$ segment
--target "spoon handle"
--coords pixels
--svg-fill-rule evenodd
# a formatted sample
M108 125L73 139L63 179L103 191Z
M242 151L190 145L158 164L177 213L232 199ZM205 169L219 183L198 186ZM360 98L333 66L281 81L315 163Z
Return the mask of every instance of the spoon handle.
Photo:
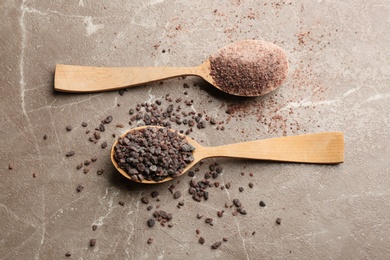
M58 91L67 92L96 92L113 90L135 86L164 79L188 75L197 75L202 74L202 67L96 67L80 66L57 64L56 67L55 74L54 89Z
M202 158L215 157L229 157L253 159L290 162L313 163L320 163L331 164L342 163L344 160L344 142L343 133L339 132L323 132L325 133L310 134L284 137L267 139L220 146L214 147L208 147L203 150Z

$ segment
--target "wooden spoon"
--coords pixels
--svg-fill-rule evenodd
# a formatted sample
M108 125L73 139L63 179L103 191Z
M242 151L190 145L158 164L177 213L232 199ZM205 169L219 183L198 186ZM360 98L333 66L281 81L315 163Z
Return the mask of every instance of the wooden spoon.
M322 132L324 133L309 134L283 137L259 140L232 144L214 147L206 147L199 144L190 137L185 136L188 143L195 147L193 153L194 161L188 165L180 174L181 175L188 171L192 167L202 159L213 157L221 157L240 158L261 160L302 163L325 164L336 164L344 162L344 140L342 132ZM130 177L124 170L120 168L114 158L115 147L118 142L117 140L112 147L111 152L111 160L117 170L125 177L133 181ZM168 177L159 182L153 181L143 180L142 183L151 184L155 184L172 180L172 178ZM130 130L121 136L125 137L127 133L136 130L147 127L160 127L158 126L142 126Z
M276 89L284 82L287 77L288 71L288 61L285 52L278 46L269 42L253 40L247 40L234 43L222 48L216 53L212 55L203 63L199 66L195 67L96 67L80 66L57 64L55 71L54 89L57 91L68 92L97 92L121 89L145 84L151 82L182 76L200 76L215 87L229 94L240 96L260 96ZM237 83L237 86L231 87L229 86Z

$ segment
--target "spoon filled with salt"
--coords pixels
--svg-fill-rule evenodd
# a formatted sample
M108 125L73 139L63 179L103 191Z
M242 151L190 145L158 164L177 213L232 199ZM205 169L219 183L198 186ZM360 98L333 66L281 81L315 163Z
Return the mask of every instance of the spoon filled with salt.
M171 180L183 174L201 160L206 158L217 157L240 158L271 161L322 164L336 164L344 162L344 141L342 132L327 132L283 137L251 141L212 147L204 147L191 138L168 128L157 126L141 126L124 133L113 145L111 151L111 160L116 169L125 177L135 182L150 184L155 184Z
M233 43L220 49L199 66L195 67L97 67L81 66L57 64L55 69L54 90L64 92L97 92L114 90L128 88L148 83L181 76L197 76L201 77L215 87L229 94L239 96L262 96L276 89L286 80L288 73L288 60L284 50L275 44L269 42L258 40L245 40Z

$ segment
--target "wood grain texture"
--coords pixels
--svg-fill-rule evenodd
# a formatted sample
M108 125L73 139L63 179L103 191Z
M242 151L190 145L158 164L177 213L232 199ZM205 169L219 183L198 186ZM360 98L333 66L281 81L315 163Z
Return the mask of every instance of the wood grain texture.
M326 132L324 133L310 134L259 140L215 147L203 147L194 151L194 156L202 158L217 157L224 157L241 158L263 160L288 162L309 163L334 164L344 162L344 141L342 132Z
M108 91L137 86L156 81L182 76L200 76L213 85L214 82L210 75L210 67L209 60L197 67L94 67L70 65L57 64L55 71L54 88L56 91L67 92L78 92L83 93Z

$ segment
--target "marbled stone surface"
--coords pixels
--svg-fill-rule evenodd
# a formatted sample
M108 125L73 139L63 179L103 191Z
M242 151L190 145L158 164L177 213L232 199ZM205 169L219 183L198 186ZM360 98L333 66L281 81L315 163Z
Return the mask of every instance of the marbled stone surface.
M389 193L390 181L390 62L390 2L386 0L251 1L247 0L211 1L186 1L154 0L113 1L72 0L66 1L2 0L0 4L1 17L0 84L0 125L1 150L0 173L0 259L65 259L68 251L71 259L390 259ZM222 185L231 182L231 189L209 188L210 197L208 201L195 202L188 193L190 176L183 176L173 182L150 186L133 184L116 172L110 161L109 149L117 136L130 128L128 111L139 103L163 100L161 107L167 106L166 93L184 109L214 117L225 127L223 131L208 123L205 129L195 129L190 135L204 145L211 146L258 139L326 131L342 131L345 136L345 163L338 165L319 165L263 162L245 160L207 159L193 178L200 181L210 164L216 162L223 166L223 172L216 180ZM289 58L290 70L288 80L277 90L263 97L247 99L228 96L214 89L196 77L173 79L127 90L122 96L117 91L89 94L72 94L58 93L53 90L54 68L58 63L98 66L195 66L200 64L213 52L229 43L244 39L259 39L274 42L286 50ZM172 227L156 225L150 229L146 223L157 206L173 214ZM88 140L102 120L110 114L114 119L96 145ZM248 214L233 216L234 207L230 207L234 198L240 199ZM176 201L168 189L173 184L183 195ZM75 166L95 156L99 159L77 171ZM224 238L229 239L216 250L211 249L211 244ZM145 196L150 198L151 212L139 199ZM159 202L149 196L152 190L159 191ZM212 226L203 222L206 217L214 218ZM73 157L64 156L70 149L76 151ZM183 100L193 100L193 106L187 107ZM219 210L226 210L222 219L216 215ZM206 240L204 245L197 243L200 236ZM261 199L267 204L263 209L258 205ZM90 239L96 239L96 245L90 248ZM105 150L100 145L105 141L109 144ZM281 226L275 223L276 218L282 218ZM75 189L80 184L85 188L79 192ZM184 201L184 206L177 208L178 201ZM182 125L173 125L178 129L187 129ZM91 169L87 174L82 173L87 166ZM96 175L99 169L104 169L103 175ZM68 124L74 128L70 131L65 129ZM154 242L146 244L152 236Z

